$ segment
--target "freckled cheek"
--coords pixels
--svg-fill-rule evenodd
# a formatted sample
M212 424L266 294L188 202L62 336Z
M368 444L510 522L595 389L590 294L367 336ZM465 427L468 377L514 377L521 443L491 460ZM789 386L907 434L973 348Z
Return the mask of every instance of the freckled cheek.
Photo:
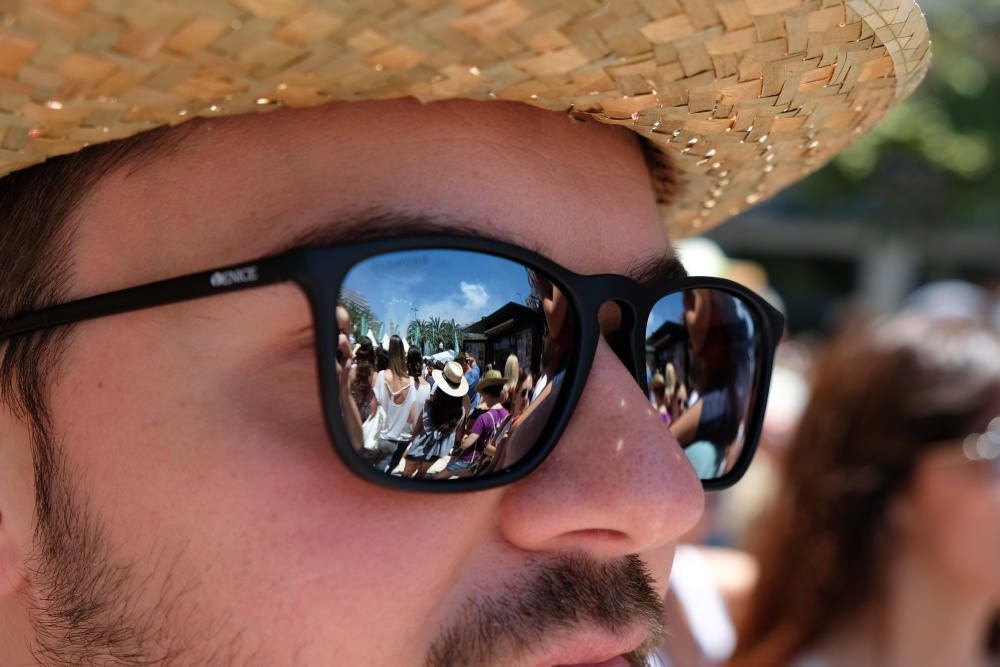
M429 527L452 526L452 506L448 501L387 491L364 482L348 472L331 449L321 415L315 371L311 363L292 363L276 368L258 364L256 369L223 357L220 352L185 358L153 343L153 333L132 326L130 336L115 340L89 337L73 350L55 400L56 421L71 460L84 471L88 495L123 558L142 560L159 549L183 548L191 576L250 604L264 595L292 611L308 601L330 609L344 608L353 599L377 599L383 592L401 589L385 586L385 573L426 572L461 558L458 529L444 543L428 538ZM394 603L389 597L379 602L387 609ZM474 523L475 511L469 510L466 523Z
M125 337L89 336L76 347L57 392L58 414L67 438L72 437L73 448L94 472L118 477L130 473L142 476L144 484L162 476L196 494L210 478L230 476L237 471L270 470L277 479L293 473L297 468L333 460L324 425L312 352L303 352L300 359L283 359L281 363L247 359L207 340L200 347L174 345L138 322Z

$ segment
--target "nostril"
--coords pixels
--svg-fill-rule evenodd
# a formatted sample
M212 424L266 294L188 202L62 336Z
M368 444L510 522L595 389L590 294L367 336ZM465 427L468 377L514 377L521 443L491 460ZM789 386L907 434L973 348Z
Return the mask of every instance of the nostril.
M621 531L609 529L586 529L568 532L567 536L584 540L591 542L602 542L608 544L614 544L628 542L630 539L628 535Z

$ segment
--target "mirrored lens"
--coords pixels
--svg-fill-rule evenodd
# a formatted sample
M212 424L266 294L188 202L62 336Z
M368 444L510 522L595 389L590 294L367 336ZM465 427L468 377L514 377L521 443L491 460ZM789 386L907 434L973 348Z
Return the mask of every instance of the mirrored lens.
M356 451L372 467L388 475L444 481L483 476L513 465L532 449L548 419L565 377L565 362L573 346L571 317L565 296L550 279L516 262L477 252L436 249L390 253L362 261L350 270L339 295L341 328L350 350L347 367L349 392L342 392L342 411Z
M666 296L655 305L647 322L646 337L646 358L651 377L649 384L652 405L681 445L700 478L704 480L721 478L735 466L744 447L760 352L757 324L752 311L739 297L718 289L692 289Z

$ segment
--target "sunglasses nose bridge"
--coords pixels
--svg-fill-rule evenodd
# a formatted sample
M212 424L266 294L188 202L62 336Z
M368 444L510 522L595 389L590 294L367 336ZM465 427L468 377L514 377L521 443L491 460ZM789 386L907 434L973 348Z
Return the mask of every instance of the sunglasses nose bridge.
M598 334L604 338L641 387L646 391L644 335L646 305L641 287L633 280L622 275L606 274L589 276L584 288L586 307L590 312L585 314L598 328Z
M597 325L599 335L604 338L619 359L641 386L645 388L645 375L639 371L643 366L644 353L640 331L641 325L637 319L636 310L631 302L618 298L611 298L601 303L597 311Z

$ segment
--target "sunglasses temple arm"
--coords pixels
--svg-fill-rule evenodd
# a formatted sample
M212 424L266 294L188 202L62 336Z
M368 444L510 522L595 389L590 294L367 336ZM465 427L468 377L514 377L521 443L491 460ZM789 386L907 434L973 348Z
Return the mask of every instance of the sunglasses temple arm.
M89 297L40 310L0 324L0 342L17 335L102 317L222 294L292 280L294 273L290 255L280 255L272 258L200 272Z

